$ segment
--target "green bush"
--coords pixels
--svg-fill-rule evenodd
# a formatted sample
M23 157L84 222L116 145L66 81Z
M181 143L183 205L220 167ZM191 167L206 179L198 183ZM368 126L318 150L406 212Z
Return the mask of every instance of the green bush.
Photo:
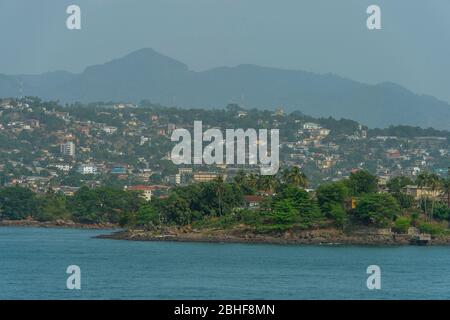
M295 222L298 217L298 213L292 200L287 199L283 199L275 202L273 208L273 209L270 213L270 217L274 224L291 224Z
M421 222L418 226L420 232L424 233L428 233L432 235L441 235L448 234L449 232L449 230L443 226L439 224L435 223Z
M378 227L385 227L389 226L400 210L400 208L395 198L388 194L384 193L373 193L363 195L359 200L355 212L355 217L361 222L366 225L370 225Z
M236 219L239 222L244 224L253 226L261 224L261 217L259 212L255 210L251 210L243 209L245 210L240 210L235 213Z
M329 215L330 217L338 227L344 227L348 220L348 216L346 211L345 210L342 205L338 204L333 204L330 206Z
M292 224L296 223L311 227L319 223L324 220L324 215L321 211L317 203L305 190L288 185L280 189L272 204L272 210L270 213L273 223L278 224Z
M331 183L322 185L317 188L316 193L317 200L320 207L322 211L329 217L332 209L332 205L339 204L343 205L348 195L349 191L345 183L341 182Z
M0 189L0 219L20 220L31 216L35 217L38 213L39 202L35 194L30 189L16 186Z
M160 224L160 217L158 211L153 205L149 204L144 204L144 205L139 208L139 209L136 213L136 223L138 226L142 226L148 229L150 229Z
M398 218L397 218L394 224L394 231L398 233L406 234L408 230L408 229L411 225L411 219L407 217L400 217Z
M350 177L346 182L352 196L356 196L373 193L377 192L377 181L378 181L377 177L371 174L365 170L361 170L356 172L351 173Z
M435 219L440 220L450 220L450 208L445 204L441 203L437 203L434 209L433 216Z
M414 197L410 195L400 192L396 192L398 193L392 193L393 197L396 199L399 204L401 208L405 209L409 209L413 207L415 204L416 203Z

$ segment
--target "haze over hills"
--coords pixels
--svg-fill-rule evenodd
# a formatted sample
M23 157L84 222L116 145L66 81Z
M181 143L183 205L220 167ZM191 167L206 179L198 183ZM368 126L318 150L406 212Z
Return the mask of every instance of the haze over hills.
M30 95L48 99L58 99L64 102L84 102L109 101L138 102L145 99L164 105L186 107L221 108L230 103L238 103L247 107L272 109L282 106L287 112L298 110L308 115L354 119L371 127L383 127L400 124L450 130L450 104L430 96L418 95L396 84L387 82L375 85L365 84L330 74L316 74L304 71L270 68L253 65L241 65L234 67L220 67L201 72L191 71L185 64L158 53L151 49L141 49L123 57L103 64L88 67L80 75L61 71L37 75L0 75L0 97L15 97L21 95Z

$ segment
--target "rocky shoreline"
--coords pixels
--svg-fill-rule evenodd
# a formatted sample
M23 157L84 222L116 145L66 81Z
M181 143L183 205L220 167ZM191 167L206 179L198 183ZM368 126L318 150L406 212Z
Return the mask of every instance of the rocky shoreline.
M231 243L253 243L276 244L329 245L379 245L383 246L408 245L414 244L410 235L403 235L399 234L370 232L366 233L346 233L342 231L334 229L321 229L308 231L292 232L288 232L281 234L259 234L245 230L233 229L229 230L213 229L194 230L189 228L168 228L161 230L148 231L144 230L128 230L120 231L110 234L97 236L98 238L120 240L145 241L164 241L187 242ZM430 241L425 244L429 245L450 245L450 236L441 237L432 237Z
M58 220L50 222L43 222L32 220L4 220L0 222L0 227L30 227L105 230L120 230L110 233L97 236L95 238L118 240L143 241L201 242L208 243L237 243L301 245L350 245L385 246L410 245L419 244L413 241L413 236L405 234L397 234L377 229L360 230L349 232L331 228L302 231L289 231L282 233L261 234L244 227L237 227L229 229L219 229L215 228L203 229L193 229L189 227L169 227L153 230L143 230L133 229L123 230L116 224L82 224L67 220ZM450 245L450 236L439 236L430 238L425 245Z
M0 223L0 227L28 227L51 228L61 228L84 229L95 229L102 230L119 229L118 225L108 223L100 224L83 224L74 222L70 220L59 220L48 222L44 222L33 220L2 220Z

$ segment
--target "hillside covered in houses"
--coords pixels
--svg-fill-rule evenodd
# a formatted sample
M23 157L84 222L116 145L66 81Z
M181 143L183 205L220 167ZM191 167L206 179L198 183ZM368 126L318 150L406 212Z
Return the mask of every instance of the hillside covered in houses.
M145 101L138 105L114 103L79 104L62 106L55 102L44 102L36 98L19 99L5 99L0 102L0 218L4 221L30 220L37 221L72 221L83 224L108 224L128 226L131 230L140 229L152 232L182 227L205 229L234 230L256 234L282 234L299 230L335 230L342 232L362 227L388 228L399 234L427 234L437 236L446 236L450 217L448 168L450 132L404 126L370 129L352 120L327 118L313 118L298 112L287 114L280 108L276 111L260 111L229 104L224 110L181 109L164 107ZM258 165L175 166L169 157L174 144L170 139L171 132L177 128L192 129L194 120L202 120L205 128L279 128L281 147L280 153L282 168L276 176L258 176Z
M70 192L84 185L93 187L105 185L121 187L139 185L170 186L213 180L220 174L230 180L240 169L250 173L259 171L257 166L239 166L175 166L170 159L170 152L174 145L169 139L174 128L192 129L195 120L201 120L205 130L209 128L233 128L280 129L280 162L283 167L298 166L309 178L309 185L312 189L324 182L336 181L349 176L353 171L366 170L378 177L381 185L396 176L405 176L413 178L425 171L446 177L450 157L449 132L405 126L390 127L385 129L370 129L352 120L327 118L313 118L297 112L287 114L281 108L275 112L244 109L237 105L230 105L221 110L183 109L161 107L144 101L139 105L104 103L61 106L54 102L43 102L36 98L28 98L20 100L4 99L0 101L0 185L5 186L18 184L29 187L38 192L44 192L49 188Z

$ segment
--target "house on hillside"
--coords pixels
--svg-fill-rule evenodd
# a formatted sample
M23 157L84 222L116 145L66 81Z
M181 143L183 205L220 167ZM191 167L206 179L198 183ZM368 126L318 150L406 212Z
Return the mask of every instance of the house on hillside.
M249 209L256 209L260 208L260 206L264 198L263 196L257 195L248 195L244 196L244 208Z
M157 189L157 187L155 186L136 185L134 186L126 186L124 189L124 190L129 191L136 191L140 193L143 199L147 200L145 201L149 201L152 199L153 191Z

